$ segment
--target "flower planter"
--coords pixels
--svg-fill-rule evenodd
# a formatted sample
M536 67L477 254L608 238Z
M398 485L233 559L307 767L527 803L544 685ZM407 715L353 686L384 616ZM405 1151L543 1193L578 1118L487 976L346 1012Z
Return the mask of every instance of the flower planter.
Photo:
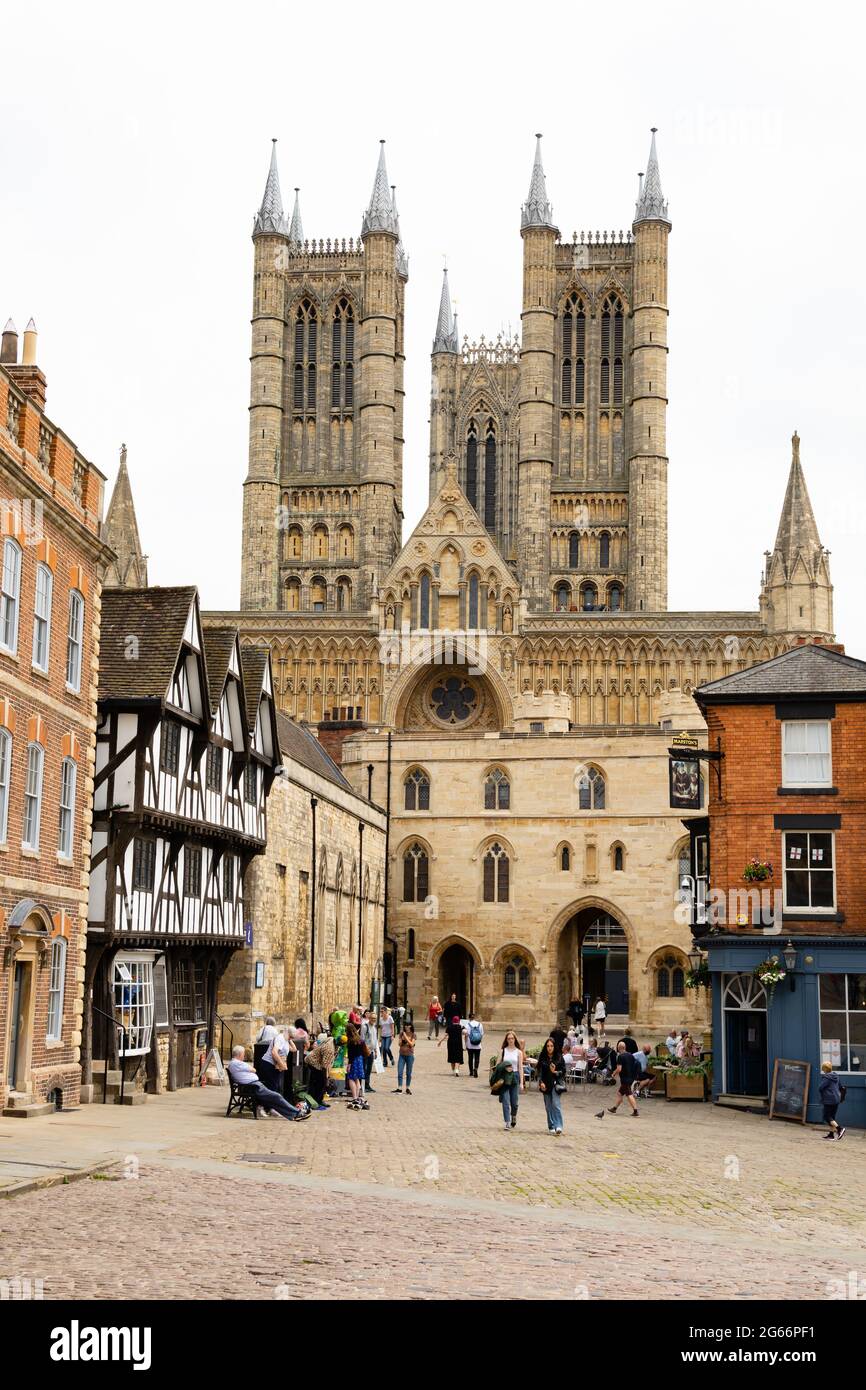
M667 1101L676 1100L705 1100L705 1078L704 1074L692 1075L682 1075L670 1070L666 1078L666 1097Z

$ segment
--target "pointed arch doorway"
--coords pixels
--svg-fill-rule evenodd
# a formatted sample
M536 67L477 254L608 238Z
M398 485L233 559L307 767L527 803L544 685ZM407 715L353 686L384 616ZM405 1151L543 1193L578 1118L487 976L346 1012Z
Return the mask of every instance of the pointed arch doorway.
M475 1006L475 963L471 953L466 947L457 942L447 947L440 957L438 971L438 997L444 1009L452 993L456 994L460 1009L461 1017L465 1017Z
M557 950L558 981L557 1006L559 1012L564 1013L572 999L582 999L590 1004L602 996L606 999L608 1014L629 1014L629 958L628 939L623 927L613 914L596 906L589 906L578 911L567 921L560 933Z

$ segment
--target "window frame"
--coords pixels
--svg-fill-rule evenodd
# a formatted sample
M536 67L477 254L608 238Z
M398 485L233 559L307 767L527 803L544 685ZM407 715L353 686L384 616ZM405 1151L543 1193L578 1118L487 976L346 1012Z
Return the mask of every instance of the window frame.
M83 663L83 639L85 602L83 594L78 589L71 589L69 595L66 660L66 689L72 693L80 694Z
M206 756L205 779L206 790L222 795L223 787L223 750L221 745L209 742ZM214 780L214 769L216 769L216 777Z
M140 892L153 893L155 883L156 841L154 837L138 835L133 839L133 858L131 876L132 892Z
M44 786L44 747L36 741L32 741L28 744L24 791L24 814L22 830L22 848L35 853L39 853L41 832L41 816ZM33 772L37 785L35 790L30 791L31 772ZM35 838L28 838L28 825L32 820L31 832L35 829ZM36 754L35 763L31 761Z
M112 963L112 1006L115 1020L126 1025L127 1037L132 1039L133 1046L125 1048L124 1056L145 1055L150 1049L154 1024L155 1008L153 973L153 958L139 952L121 952L116 955ZM123 1000L123 990L126 986L130 989L130 997L126 1004ZM122 968L127 972L126 978L118 973ZM135 996L131 995L133 989L141 993ZM122 995L118 1002L118 989ZM121 1034L121 1046L125 1043Z
M198 900L201 896L202 872L202 846L186 843L184 849L183 898Z
M816 829L782 831L783 893L783 912L794 917L802 915L834 916L838 910L837 886L836 836L834 830ZM806 905L791 905L788 900L788 872L808 873L810 903ZM832 861L830 868L811 868L811 839L813 835L830 838ZM823 906L812 905L812 874L830 875L832 880L832 904ZM790 869L788 861L788 838L797 836L805 836L807 841L806 849L807 857L804 868Z
M43 674L48 674L50 657L51 622L53 599L53 574L49 566L44 562L39 562L36 567L36 573L34 597L34 618L32 640L31 662L34 669ZM44 606L47 611L40 611L40 580L44 581ZM44 636L44 658L39 659L40 636Z
M824 1059L822 1044L824 1040L822 1016L826 1014L845 1014L845 1035L844 1044L847 1055L847 1067L840 1064L838 1068L833 1067L840 1075L862 1075L863 1067L851 1067L851 1053L853 1048L863 1049L866 1044L850 1041L851 1026L850 1022L852 1014L856 1016L866 1016L866 1009L851 1009L849 979L853 976L862 975L862 971L828 971L818 973L817 1014L818 1047L822 1063ZM822 1008L822 984L825 978L831 976L841 976L845 981L845 999L844 1008Z
M6 537L3 544L2 561L0 565L0 650L11 656L17 655L19 630L21 586L23 559L22 548L14 538ZM5 641L5 630L10 627L10 641ZM11 588L6 581L11 572L12 579ZM12 564L9 563L8 556L12 556Z
M482 876L481 889L482 903L489 906L497 906L510 905L512 885L511 862L512 856L508 846L498 840L493 840L486 845L482 857ZM488 886L488 862L491 866L490 875L491 882ZM502 891L504 885L504 896Z
M63 1022L63 1014L67 952L67 940L59 935L52 940L49 967L48 1000L46 1031L46 1042L62 1042Z
M815 788L832 786L833 771L832 748L832 719L805 719L803 720L782 720L782 787L787 788ZM819 780L809 780L789 777L787 769L788 759L799 758L826 757L828 761L828 769L826 777ZM793 730L802 728L807 731L811 728L824 728L827 732L827 752L808 750L786 750L786 743Z
M71 861L74 857L74 834L77 788L77 762L69 756L62 758L61 769L58 814L58 857Z
M0 731L0 844L6 844L8 835L8 817L11 794L11 773L13 746L13 736L7 728L3 727Z

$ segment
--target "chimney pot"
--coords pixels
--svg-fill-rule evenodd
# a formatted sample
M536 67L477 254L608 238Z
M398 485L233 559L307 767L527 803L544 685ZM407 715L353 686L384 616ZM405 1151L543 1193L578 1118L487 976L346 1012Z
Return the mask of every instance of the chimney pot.
M10 318L4 327L0 344L0 364L17 364L18 342L18 335L13 320Z

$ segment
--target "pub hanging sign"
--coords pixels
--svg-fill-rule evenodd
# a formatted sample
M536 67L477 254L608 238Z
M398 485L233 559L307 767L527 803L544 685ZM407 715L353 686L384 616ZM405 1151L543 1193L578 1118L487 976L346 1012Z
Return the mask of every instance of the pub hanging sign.
M669 752L669 775L670 795L669 804L672 809L689 810L701 809L700 759L698 754L699 742L697 738L686 734L672 736Z

